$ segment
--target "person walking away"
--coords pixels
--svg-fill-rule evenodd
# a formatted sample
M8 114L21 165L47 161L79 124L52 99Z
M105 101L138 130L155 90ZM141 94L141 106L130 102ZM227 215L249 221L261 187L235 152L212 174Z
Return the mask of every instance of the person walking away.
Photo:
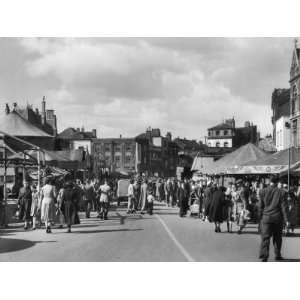
M109 194L111 189L107 182L107 181L105 178L104 184L100 186L100 189L101 193L99 202L100 204L100 218L105 220L109 219L106 217L108 216L109 204Z
M230 233L234 232L232 230L232 229L234 218L233 210L234 206L233 197L233 193L236 193L236 187L232 184L234 183L230 183L225 193L225 217L227 225L227 231Z
M141 205L141 214L144 214L146 210L147 206L147 202L148 188L147 180L145 179L144 179L142 184L141 187L140 201Z
M86 184L84 188L84 198L85 206L84 204L85 210L85 214L86 218L90 218L90 213L92 206L95 201L94 199L96 198L94 187L92 184L91 180L87 180Z
M286 235L294 234L294 230L297 225L298 211L298 206L297 199L293 191L290 191L288 194L287 198L288 216L287 216L289 224L289 227L286 228Z
M76 191L73 187L73 186L72 182L67 182L65 186L64 192L62 195L60 210L63 212L66 224L68 229L67 232L70 233L71 231L71 226L75 223L76 209L76 204L77 198Z
M58 217L59 224L59 228L63 228L64 221L64 216L63 212L61 208L62 208L62 199L64 192L65 189L64 184L59 190L57 197L57 209L56 213Z
M268 261L269 255L270 240L272 237L274 246L275 258L276 261L283 260L281 253L283 226L285 222L288 229L289 225L288 218L287 193L283 190L276 187L276 178L272 176L270 184L264 191L263 196L259 203L259 211L261 222L261 243L259 255L259 258L264 262Z
M19 219L24 221L24 230L26 230L29 228L29 224L31 220L31 211L32 197L32 193L29 184L28 180L24 180L23 185L19 192L18 201L18 207L20 211L19 218Z
M188 195L186 191L184 182L182 181L180 182L178 182L178 196L179 212L179 216L182 217L186 216L188 205Z
M167 206L169 206L170 194L170 179L167 179L164 184L165 199L166 205Z
M152 215L153 213L153 207L155 198L153 194L152 190L150 190L147 197L147 211L149 215Z
M210 222L214 222L215 226L215 232L221 232L221 228L220 225L223 221L223 210L226 203L225 200L225 188L223 187L218 187L213 191L212 195L212 199L210 205L208 218Z
M41 218L42 220L45 224L46 229L46 233L51 233L51 223L54 219L55 209L55 202L56 196L57 196L55 187L52 184L52 179L48 177L45 181L45 185L42 187L41 192L41 204Z
M4 227L6 226L5 213L4 196L4 185L0 183L0 227Z
M135 211L135 201L134 188L135 190L134 185L134 179L133 181L131 178L130 183L128 187L128 205L127 214L132 213L136 212Z
M40 227L41 223L40 219L41 203L41 199L38 191L36 185L33 185L32 188L32 196L31 211L30 215L32 218L32 230L35 230L36 228L36 223L38 222Z
M204 208L203 221L208 221L208 217L210 206L210 205L212 198L212 194L214 189L211 181L208 181L207 184L207 186L204 191Z

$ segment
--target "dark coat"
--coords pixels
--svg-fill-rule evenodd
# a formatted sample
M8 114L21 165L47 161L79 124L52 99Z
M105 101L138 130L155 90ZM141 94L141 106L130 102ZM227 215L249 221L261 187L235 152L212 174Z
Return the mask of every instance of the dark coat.
M186 214L188 207L188 200L189 200L187 192L184 188L180 187L179 187L177 191L177 193L178 205L180 210L179 212L180 216L182 216Z
M22 220L30 220L31 218L31 211L32 197L32 193L30 187L24 188L26 187L22 187L19 192L18 200L18 204L20 207L19 219Z
M75 220L76 210L76 200L77 195L75 190L70 187L65 189L62 196L62 200L61 209L63 213L65 218L66 224L70 226L70 225L74 224Z
M276 224L282 223L288 221L287 192L274 186L269 186L263 190L260 198L259 205L259 216L263 223L278 223Z
M204 205L205 215L208 216L209 214L210 206L212 199L212 197L214 189L213 187L206 187L204 191Z
M224 192L223 192L222 188L218 188L220 189L215 190L212 195L212 199L209 208L209 212L208 217L210 222L223 222L224 212L224 206L226 205L225 196Z

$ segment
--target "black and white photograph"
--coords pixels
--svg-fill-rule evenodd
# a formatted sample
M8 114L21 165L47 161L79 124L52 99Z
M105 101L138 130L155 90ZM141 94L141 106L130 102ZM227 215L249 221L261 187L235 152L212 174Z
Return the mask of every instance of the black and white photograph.
M299 8L294 0L287 0L282 3L264 1L204 0L103 1L89 0L60 1L12 0L5 5L0 3L0 299L99 299L172 299L202 298L208 300L241 298L247 300L258 298L277 300L296 298L300 257L300 53Z
M0 122L1 144L1 261L146 261L294 261L300 260L300 201L300 99L300 50L297 38L0 38L1 60L1 117Z

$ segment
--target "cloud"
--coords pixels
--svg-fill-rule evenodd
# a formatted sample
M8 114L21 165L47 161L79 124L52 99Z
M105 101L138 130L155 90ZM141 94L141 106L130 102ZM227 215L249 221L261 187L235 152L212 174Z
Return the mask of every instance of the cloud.
M30 90L34 92L34 101L38 103L40 95L46 94L49 105L57 111L60 130L70 125L77 127L85 124L90 128L97 128L101 136L117 135L121 133L128 136L142 132L149 126L161 127L165 131L173 131L174 135L179 135L197 139L205 135L207 128L220 122L225 118L235 116L240 126L248 119L257 124L263 133L271 132L270 108L271 94L274 88L287 87L292 47L292 39L280 38L273 39L187 38L95 38L85 39L26 38L18 40L18 51L23 53L21 66L25 82L31 82Z

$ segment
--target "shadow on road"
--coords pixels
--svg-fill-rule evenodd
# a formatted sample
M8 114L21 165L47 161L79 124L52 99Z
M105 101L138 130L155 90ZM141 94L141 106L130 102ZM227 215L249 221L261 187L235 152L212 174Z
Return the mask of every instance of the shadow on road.
M118 232L135 231L140 231L144 229L115 229L107 230L109 229L106 229L102 230L93 230L79 231L75 230L71 232L76 234L78 233L82 234L97 233L101 233ZM62 233L64 233L63 231Z
M55 241L33 241L20 239L0 238L0 246L1 244L0 251L0 255L1 253L12 252L22 250L32 247L36 244L39 243L46 243L57 242Z
M300 262L300 259L285 258L281 261L279 262Z

